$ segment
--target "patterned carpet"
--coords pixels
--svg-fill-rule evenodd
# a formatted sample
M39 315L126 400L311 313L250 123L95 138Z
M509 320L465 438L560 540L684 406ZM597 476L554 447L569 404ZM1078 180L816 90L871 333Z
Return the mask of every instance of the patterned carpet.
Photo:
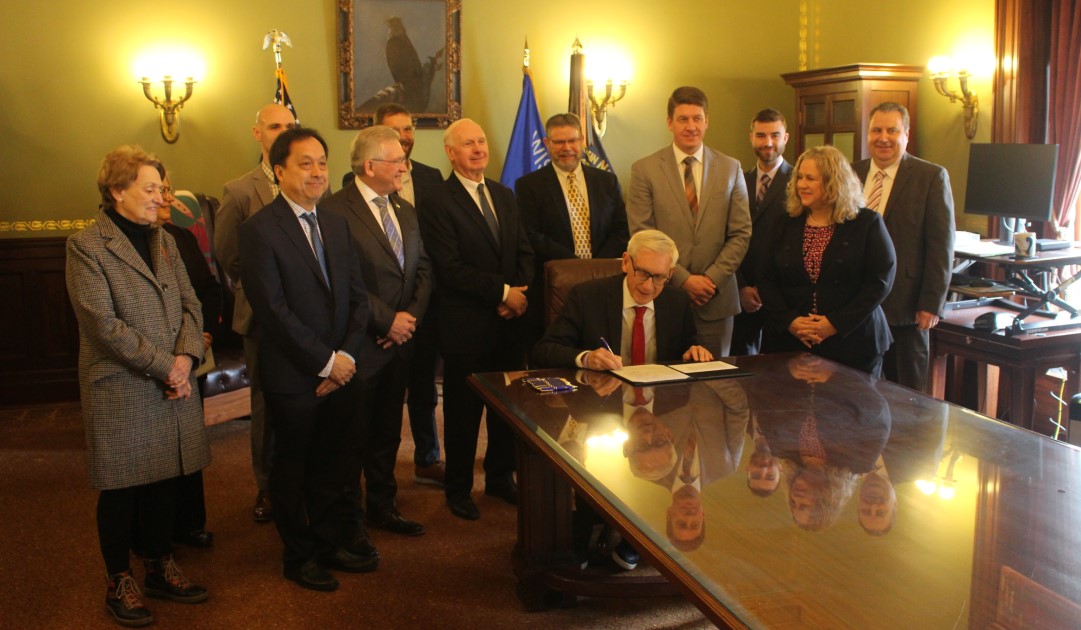
M188 575L211 591L205 604L190 605L148 600L159 628L289 628L701 628L712 627L693 606L676 597L636 600L579 600L578 606L537 613L524 613L516 597L511 555L516 535L516 509L499 500L474 492L483 518L471 523L450 516L441 491L412 482L412 442L405 427L397 468L399 508L404 515L426 525L427 535L411 539L379 531L371 532L382 558L378 572L358 575L338 574L342 588L330 594L305 591L280 576L281 545L272 524L254 524L249 514L255 490L250 468L248 421L234 421L210 428L213 462L205 472L209 528L216 534L213 550L177 549L177 559ZM0 575L5 576L0 594L0 628L110 628L117 627L103 610L104 572L97 544L94 516L97 493L87 487L82 421L77 403L0 410ZM140 582L143 570L133 564Z

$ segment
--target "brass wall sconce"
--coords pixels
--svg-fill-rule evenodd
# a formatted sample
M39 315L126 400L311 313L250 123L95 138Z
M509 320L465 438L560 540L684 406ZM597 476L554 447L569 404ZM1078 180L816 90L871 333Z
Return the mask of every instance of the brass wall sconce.
M185 102L193 95L193 86L196 81L191 76L184 80L185 88L184 95L174 100L173 93L174 79L169 75L165 75L161 80L164 97L160 98L154 95L151 90L152 80L144 76L139 81L143 87L143 92L146 98L153 103L156 109L160 110L160 121L161 133L166 142L170 144L175 143L179 137L180 117L180 112Z
M937 57L930 61L928 65L935 88L938 93L950 99L951 104L960 101L964 112L964 129L967 139L973 139L976 133L978 125L978 95L969 89L969 80L973 74L964 69L954 69L949 59ZM950 79L956 79L960 91L948 88Z
M598 100L595 94L595 85L593 80L586 80L586 89L592 111L595 132L601 137L605 135L607 120L606 116L608 107L612 106L625 96L628 84L626 80L615 81L610 78L605 81L604 95Z

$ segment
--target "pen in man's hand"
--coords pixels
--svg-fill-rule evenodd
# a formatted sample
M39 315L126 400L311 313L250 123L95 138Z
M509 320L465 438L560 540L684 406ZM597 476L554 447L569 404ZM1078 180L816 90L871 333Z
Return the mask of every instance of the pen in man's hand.
M603 345L605 349L614 354L609 344L604 337L600 337L600 340Z

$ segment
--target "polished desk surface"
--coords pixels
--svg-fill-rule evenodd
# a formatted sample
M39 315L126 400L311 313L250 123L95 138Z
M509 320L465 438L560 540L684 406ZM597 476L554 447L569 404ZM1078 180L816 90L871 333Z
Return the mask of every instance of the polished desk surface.
M579 492L592 492L609 517L632 525L642 553L682 586L703 612L716 622L753 627L903 628L980 628L1014 618L1029 627L1081 627L1081 450L808 355L771 355L730 359L755 373L748 377L635 389L605 374L550 369L529 373L591 379L574 393L541 396L521 382L521 373L475 375L477 391L501 411L531 447L541 450ZM704 523L701 544L679 542L694 535L697 512ZM685 461L696 462L698 483L686 484L694 475L680 479ZM651 402L636 410L638 393Z

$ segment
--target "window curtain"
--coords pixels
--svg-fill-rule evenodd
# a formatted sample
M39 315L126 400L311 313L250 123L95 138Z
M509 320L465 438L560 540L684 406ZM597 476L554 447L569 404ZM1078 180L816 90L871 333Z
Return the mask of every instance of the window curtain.
M1066 227L1073 219L1075 239L1081 223L1074 215L1078 194L1081 189L1081 8L1075 0L1055 0L1052 10L1051 58L1049 67L1048 142L1060 145L1054 197L1057 225Z
M1060 145L1054 201L1055 221L1036 228L1045 237L1058 237L1058 227L1074 222L1074 234L1062 236L1078 238L1081 222L1075 215L1075 205L1081 185L1081 8L1076 0L996 0L995 34L997 65L994 79L992 143L1048 143ZM995 237L998 232L998 221L990 221L989 232Z

